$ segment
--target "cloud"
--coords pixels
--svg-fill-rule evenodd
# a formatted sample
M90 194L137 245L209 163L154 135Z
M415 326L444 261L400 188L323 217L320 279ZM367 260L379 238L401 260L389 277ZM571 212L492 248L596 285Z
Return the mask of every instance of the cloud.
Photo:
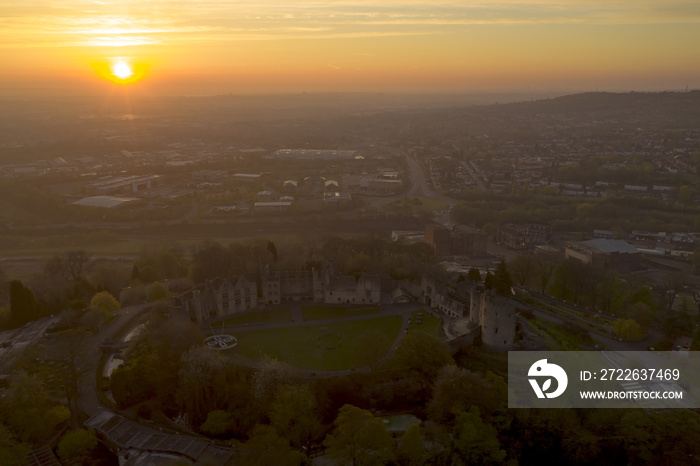
M361 0L310 0L291 3L282 1L234 2L219 0L119 0L47 0L28 3L0 0L0 47L30 47L91 45L102 46L108 45L179 44L188 42L332 39L450 34L475 25L544 24L636 24L700 23L700 1L632 0L513 0L461 2L457 1Z

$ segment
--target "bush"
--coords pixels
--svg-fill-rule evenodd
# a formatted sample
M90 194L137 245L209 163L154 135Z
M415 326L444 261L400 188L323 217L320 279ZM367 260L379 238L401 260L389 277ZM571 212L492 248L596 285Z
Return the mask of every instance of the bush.
M61 459L63 464L82 464L90 460L92 450L97 446L97 439L93 431L84 429L80 429L74 431L68 432L59 443L57 448L58 454Z

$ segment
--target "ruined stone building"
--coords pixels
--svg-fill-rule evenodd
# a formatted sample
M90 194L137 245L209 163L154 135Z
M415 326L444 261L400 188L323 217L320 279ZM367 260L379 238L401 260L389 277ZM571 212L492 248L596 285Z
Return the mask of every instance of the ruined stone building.
M379 277L371 275L362 275L358 278L340 274L331 262L320 269L314 267L295 270L273 271L267 266L263 267L257 276L242 276L225 279L210 280L176 298L176 304L183 308L193 321L200 323L210 320L214 320L280 303L304 301L328 304L379 304L381 299L381 281Z
M256 281L242 276L229 279L220 279L210 280L198 286L179 298L180 304L188 313L191 319L200 323L204 321L218 318L255 309L258 305L258 291Z
M469 283L460 283L453 287L438 283L430 277L424 276L421 281L421 287L419 301L432 309L460 322L464 334L460 336L473 340L479 335L484 346L491 349L504 351L511 347L515 339L516 323L516 302L506 297L498 295L492 290L486 290L481 286L473 285Z

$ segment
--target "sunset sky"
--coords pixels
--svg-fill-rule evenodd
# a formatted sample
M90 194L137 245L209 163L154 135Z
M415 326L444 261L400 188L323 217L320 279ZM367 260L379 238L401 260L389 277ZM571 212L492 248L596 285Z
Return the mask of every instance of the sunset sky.
M127 86L153 93L198 95L230 93L344 91L491 92L621 90L671 90L700 87L700 3L696 0L592 0L406 1L391 0L353 1L313 0L308 1L154 0L0 0L0 95L31 93L87 94L118 85L106 79L117 62L127 63L137 74Z

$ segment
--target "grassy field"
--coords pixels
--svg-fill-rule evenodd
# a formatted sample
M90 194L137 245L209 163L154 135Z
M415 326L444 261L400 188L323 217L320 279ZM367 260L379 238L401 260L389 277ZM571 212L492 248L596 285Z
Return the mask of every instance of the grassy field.
M442 321L438 318L425 311L416 311L412 313L411 322L408 331L420 331L439 338L442 338ZM422 313L422 323L417 323L417 316L419 312Z
M303 306L301 310L304 321L309 321L331 319L361 315L367 315L377 313L381 311L379 308L367 308L349 309L345 307L327 306Z
M232 326L250 324L268 323L277 324L292 322L292 317L290 309L286 308L280 308L276 309L250 312L229 318L223 321L212 324L212 327Z
M400 199L384 203L382 207L386 210L402 214L421 214L430 213L438 210L442 210L448 207L447 203L433 199L427 198L409 198L405 199Z
M280 329L243 332L235 335L238 341L238 347L231 352L250 359L257 359L265 354L303 369L331 371L352 369L360 365L356 351L358 339L365 331L376 329L384 333L388 337L386 352L399 333L402 320L400 316L387 316L351 322L305 327L292 327Z

